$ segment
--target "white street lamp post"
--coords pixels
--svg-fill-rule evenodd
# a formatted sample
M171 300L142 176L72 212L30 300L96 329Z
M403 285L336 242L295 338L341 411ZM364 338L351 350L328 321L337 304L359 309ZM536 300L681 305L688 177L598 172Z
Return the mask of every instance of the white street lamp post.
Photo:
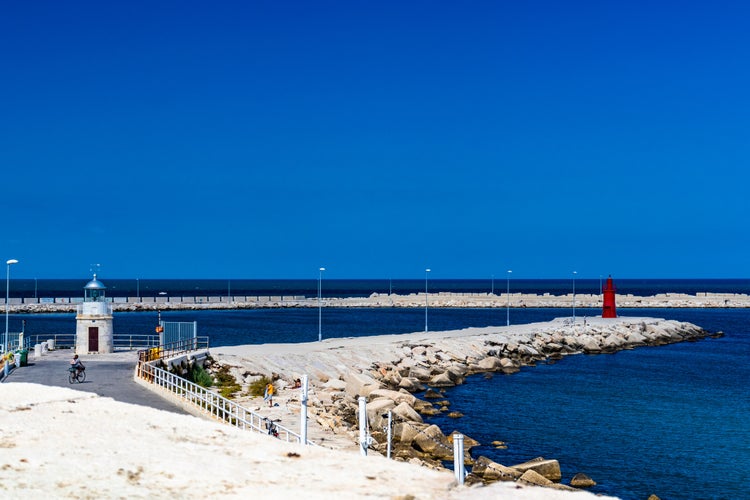
M319 268L318 293L318 302L319 316L318 327L319 325L318 332L318 342L322 341L322 306L321 302L322 286L322 274L325 270L324 266Z
M5 320L5 334L4 339L3 352L7 352L8 348L8 336L9 314L9 278L10 266L13 264L17 264L19 260L11 259L6 261L7 268L6 273L6 287Z
M576 296L575 287L575 283L577 271L573 271L573 323L575 324L576 317L575 314L575 309L576 301L575 303Z
M432 270L428 268L426 269L425 270L425 332L428 332L428 273Z
M510 276L512 272L512 270L508 270L507 273L506 295L507 299L506 310L506 326L510 326L509 317L509 306L510 302L509 295L509 284Z

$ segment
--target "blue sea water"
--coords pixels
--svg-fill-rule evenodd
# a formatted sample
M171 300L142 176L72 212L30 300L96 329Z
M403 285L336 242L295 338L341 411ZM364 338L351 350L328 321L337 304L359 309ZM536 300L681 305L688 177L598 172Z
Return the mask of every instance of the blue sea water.
M451 409L466 414L459 421L442 416L431 420L447 432L457 429L484 444L472 451L474 456L484 455L508 466L540 456L559 459L564 481L583 471L599 483L591 491L619 496L626 500L645 499L653 492L663 499L729 499L748 498L747 487L750 476L750 450L748 446L750 405L747 388L750 377L749 310L626 310L620 314L637 315L646 314L689 321L713 331L724 330L724 338L625 351L610 355L574 355L555 363L526 368L511 376L473 376L463 385L447 390L445 396L452 402ZM498 450L488 444L495 440L508 442L508 450Z
M748 498L747 487L750 482L750 426L747 422L750 408L747 386L750 379L750 309L619 309L619 315L660 317L692 322L711 331L724 331L725 337L667 346L642 348L610 355L573 355L553 364L540 364L510 376L471 376L465 384L446 391L452 409L465 414L460 420L439 416L432 419L446 432L457 430L483 443L472 452L509 465L540 456L559 459L565 481L578 472L585 472L599 483L592 491L618 496L627 500L644 499L653 492L663 499L725 499ZM304 342L317 340L317 309L270 309L227 311L163 311L162 320L198 322L199 335L210 335L212 345L233 345L272 342ZM424 309L323 309L323 337L339 337L424 331ZM430 331L505 324L505 309L429 309L428 316ZM23 320L27 334L73 333L75 328L74 314L10 315L10 331L18 331ZM151 333L156 323L156 312L115 314L115 333ZM545 321L572 314L569 309L527 309L510 309L511 324ZM508 450L497 450L488 444L497 439L508 443ZM577 314L595 316L598 310L577 309ZM742 282L734 279L729 288L735 291Z

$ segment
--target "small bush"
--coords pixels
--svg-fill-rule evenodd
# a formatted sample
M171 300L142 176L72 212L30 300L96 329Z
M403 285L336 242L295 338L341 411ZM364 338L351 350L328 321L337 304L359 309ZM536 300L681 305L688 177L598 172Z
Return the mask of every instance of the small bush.
M239 392L241 388L236 379L229 371L229 366L222 366L215 372L216 384L219 388L219 393L224 397L228 399L232 399L235 393Z
M270 378L264 376L257 380L256 380L250 384L248 391L250 395L255 397L260 396L264 396L265 392L265 389L268 384L272 382Z
M211 387L214 383L214 382L210 374L203 369L203 367L195 363L192 368L189 372L187 379L203 387Z

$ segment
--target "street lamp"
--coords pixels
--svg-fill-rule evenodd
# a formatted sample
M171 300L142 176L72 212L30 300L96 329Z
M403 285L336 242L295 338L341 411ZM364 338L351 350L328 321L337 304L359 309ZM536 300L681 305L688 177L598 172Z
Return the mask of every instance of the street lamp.
M575 318L576 320L575 311L575 300L576 296L575 289L575 282L577 271L573 271L573 322L575 325Z
M5 319L5 334L4 339L3 352L7 352L8 348L8 338L9 304L9 278L10 266L13 264L17 264L19 260L11 259L6 261L7 266L6 277L6 286Z
M512 270L508 270L507 273L506 294L507 298L506 311L506 326L510 326L509 317L509 306L510 302L509 295L509 284L510 276L512 272Z
M322 274L325 270L324 266L319 268L318 292L318 301L319 317L318 342L322 341L322 307L321 303L322 283Z
M425 332L428 332L428 273L432 270L428 268L426 269L425 270Z

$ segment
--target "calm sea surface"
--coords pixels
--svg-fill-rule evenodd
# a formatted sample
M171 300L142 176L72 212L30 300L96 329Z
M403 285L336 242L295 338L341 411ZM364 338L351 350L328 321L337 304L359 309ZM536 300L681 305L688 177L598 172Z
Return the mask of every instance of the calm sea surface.
M711 331L724 331L722 338L621 352L613 355L570 356L554 364L540 364L510 376L470 377L465 384L446 391L452 409L465 414L462 419L433 418L446 433L457 430L485 444L472 452L508 465L541 456L559 459L565 480L582 471L599 483L592 491L633 499L646 499L652 492L664 499L748 499L747 486L750 482L750 399L747 388L750 377L750 309L617 309L620 315L660 317L692 322ZM317 340L317 308L231 311L164 311L161 318L168 321L198 321L198 335L209 335L213 346L276 342L304 342ZM339 337L424 331L424 309L323 309L323 337ZM429 309L428 316L430 331L505 324L505 309ZM10 315L10 331L19 331L23 326L28 334L75 333L74 314ZM156 313L115 313L115 333L152 333L157 321ZM544 321L572 314L569 309L528 309L510 310L511 324ZM508 450L497 450L487 444L497 439L508 443ZM577 308L577 315L598 315L600 311ZM742 280L724 280L732 287L742 285ZM696 291L731 291L724 289Z

